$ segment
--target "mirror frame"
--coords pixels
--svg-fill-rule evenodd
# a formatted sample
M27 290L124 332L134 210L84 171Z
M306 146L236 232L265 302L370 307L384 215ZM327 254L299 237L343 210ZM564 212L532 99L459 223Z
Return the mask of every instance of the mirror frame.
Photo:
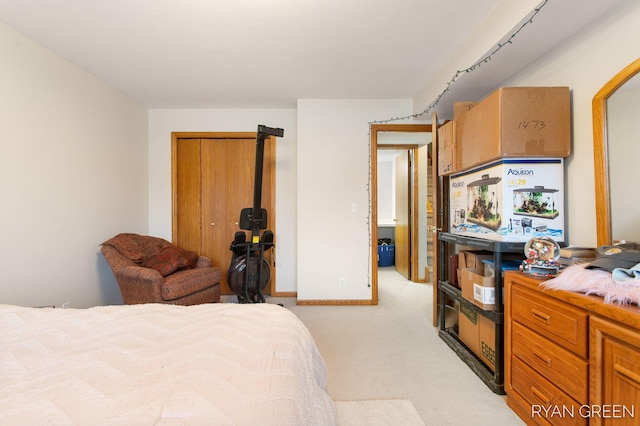
M597 93L592 100L593 133L594 153L594 169L596 212L597 246L612 245L611 212L608 147L607 126L607 100L620 87L640 71L640 58L626 67L605 84Z

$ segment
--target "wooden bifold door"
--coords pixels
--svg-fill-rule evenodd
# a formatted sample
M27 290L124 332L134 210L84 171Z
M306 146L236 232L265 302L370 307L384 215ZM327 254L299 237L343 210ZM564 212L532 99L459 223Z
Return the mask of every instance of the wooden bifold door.
M211 259L213 264L222 270L221 293L227 295L232 294L227 283L227 272L231 259L230 245L236 232L240 231L239 222L241 209L253 206L256 146L256 133L173 133L172 141L172 241L181 248L194 251ZM265 140L262 187L262 207L268 211L268 228L275 233L275 138ZM263 292L268 295L275 286L274 249L265 254L271 265L271 283Z

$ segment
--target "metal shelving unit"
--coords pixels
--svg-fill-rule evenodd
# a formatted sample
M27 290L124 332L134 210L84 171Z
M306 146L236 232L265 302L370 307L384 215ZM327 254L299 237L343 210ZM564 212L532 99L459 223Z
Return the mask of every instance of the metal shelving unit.
M439 335L448 345L494 393L505 394L504 387L504 323L502 257L502 253L523 253L525 242L503 242L456 235L444 232L439 234L439 269L437 285L440 294L439 301ZM456 245L486 250L492 252L495 266L495 310L484 310L462 297L461 290L449 283L447 275L447 261ZM447 300L457 301L495 323L495 371L491 371L458 337L457 333L453 327L446 327L445 316Z

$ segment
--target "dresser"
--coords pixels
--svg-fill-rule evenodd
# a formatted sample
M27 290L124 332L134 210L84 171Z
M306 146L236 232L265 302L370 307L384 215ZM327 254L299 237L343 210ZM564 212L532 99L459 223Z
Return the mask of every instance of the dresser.
M550 290L540 286L543 280L517 271L508 271L504 273L505 305L505 389L508 404L528 425L640 425L640 309L637 305L622 306L607 304L600 297L560 290Z

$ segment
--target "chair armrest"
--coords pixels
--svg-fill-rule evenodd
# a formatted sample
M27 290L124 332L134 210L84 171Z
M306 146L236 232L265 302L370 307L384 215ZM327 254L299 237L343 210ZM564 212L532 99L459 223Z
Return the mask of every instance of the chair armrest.
M164 277L156 270L139 266L127 266L114 271L115 278L120 287L123 299L126 304L147 303L162 302L162 286L164 282Z
M208 268L212 266L212 264L211 259L205 256L199 256L196 266L196 268Z

